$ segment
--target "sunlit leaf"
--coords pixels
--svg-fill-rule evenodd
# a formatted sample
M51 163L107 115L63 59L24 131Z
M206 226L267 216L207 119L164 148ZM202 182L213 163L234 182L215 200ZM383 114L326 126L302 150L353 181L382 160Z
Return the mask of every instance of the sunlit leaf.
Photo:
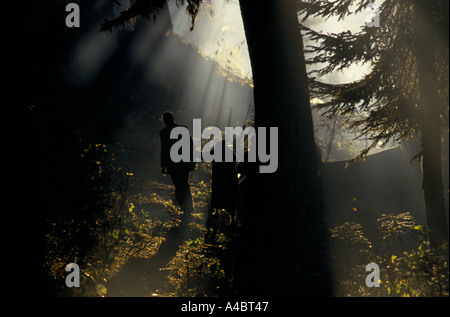
M96 287L96 293L101 296L105 296L107 292L107 289L105 285L101 284L97 284Z

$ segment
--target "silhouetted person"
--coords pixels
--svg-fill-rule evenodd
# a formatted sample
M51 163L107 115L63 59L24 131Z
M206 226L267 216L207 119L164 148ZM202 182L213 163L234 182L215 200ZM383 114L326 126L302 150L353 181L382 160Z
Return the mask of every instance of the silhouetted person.
M186 127L176 124L173 113L169 112L165 112L162 116L162 119L166 127L160 131L161 151L161 172L165 175L170 174L171 179L175 188L175 199L182 210L191 213L193 210L193 202L190 188L189 179L190 171L195 169L195 163L183 162L176 163L172 161L170 154L171 149L174 144L181 139L170 139L171 131L177 127ZM193 143L191 138L191 152L192 154Z
M233 150L227 147L225 142L223 140L215 144L214 152L218 146L222 148L222 162L212 162L212 181L211 185L212 189L211 200L211 208L218 209L224 209L232 216L232 222L237 222L236 206L238 186L238 177L235 169L236 165L236 158ZM225 161L227 155L226 153L234 159L230 162Z

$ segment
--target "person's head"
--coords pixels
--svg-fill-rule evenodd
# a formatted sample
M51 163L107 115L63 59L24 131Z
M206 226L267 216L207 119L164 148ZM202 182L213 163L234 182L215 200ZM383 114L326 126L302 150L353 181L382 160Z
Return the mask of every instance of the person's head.
M162 114L162 120L166 126L169 125L173 124L175 120L174 115L172 112L167 111Z

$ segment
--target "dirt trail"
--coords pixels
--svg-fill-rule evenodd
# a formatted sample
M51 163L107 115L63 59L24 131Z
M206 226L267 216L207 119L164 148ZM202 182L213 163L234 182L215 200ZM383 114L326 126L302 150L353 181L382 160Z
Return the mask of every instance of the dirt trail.
M163 295L168 293L169 289L167 284L168 280L169 271L165 269L169 263L176 254L180 246L187 240L201 237L201 232L194 230L190 230L190 223L193 217L182 215L180 224L169 230L165 236L166 240L161 244L156 254L150 258L140 258L142 257L131 258L111 280L107 286L108 292L108 296L117 297L127 297L131 296L136 297Z

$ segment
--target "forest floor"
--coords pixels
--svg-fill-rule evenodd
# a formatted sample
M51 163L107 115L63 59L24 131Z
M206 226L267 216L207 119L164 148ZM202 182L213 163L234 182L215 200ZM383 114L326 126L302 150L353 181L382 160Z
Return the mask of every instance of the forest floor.
M152 196L158 188L164 192L162 196L170 201L174 186L163 183L147 182L137 179L133 180L134 192L130 199L131 201L136 200L140 197L141 202L135 204L136 209L143 209L150 213L150 217L155 217L164 223L172 223L169 225L165 226L165 230L160 233L160 243L154 249L155 253L148 256L146 254L134 256L121 266L117 273L111 278L107 286L108 296L171 296L174 290L173 285L169 285L169 275L171 272L170 266L171 262L177 255L182 246L187 242L202 239L205 234L206 228L207 208L198 207L192 215L186 214L181 212L173 213L168 209L162 210L153 203L145 202L145 197ZM198 182L198 176L192 174L191 182Z
M174 189L170 177L163 176L160 171L160 157L159 130L164 126L155 118L140 121L139 116L130 116L114 138L117 143L113 150L117 155L117 164L127 171L129 184L126 193L126 200L119 214L126 220L121 233L108 232L101 242L96 256L90 259L89 265L94 267L95 274L87 273L94 278L94 287L79 295L86 296L130 297L204 297L229 296L233 289L233 267L235 259L231 247L236 229L229 225L229 216L224 212L216 213L210 224L209 212L211 165L202 162L191 175L190 182L195 209L192 215L183 214L174 201ZM382 220L391 219L388 223L409 224L409 229L392 227L389 232L400 232L372 244L363 234L362 226L357 223L349 222L332 228L330 246L333 251L333 268L337 285L336 293L340 296L390 296L394 287L398 296L417 296L421 294L442 294L441 285L448 285L448 259L434 267L432 263L425 262L426 272L447 270L417 285L410 283L416 277L404 278L410 272L403 269L428 256L422 248L422 239L413 218L409 213L383 215ZM394 265L398 273L380 276L384 282L381 288L373 290L362 286L366 278L360 269L368 263L377 263L388 268ZM419 238L419 248L405 251L403 245L395 255L390 253L407 238L407 233Z

